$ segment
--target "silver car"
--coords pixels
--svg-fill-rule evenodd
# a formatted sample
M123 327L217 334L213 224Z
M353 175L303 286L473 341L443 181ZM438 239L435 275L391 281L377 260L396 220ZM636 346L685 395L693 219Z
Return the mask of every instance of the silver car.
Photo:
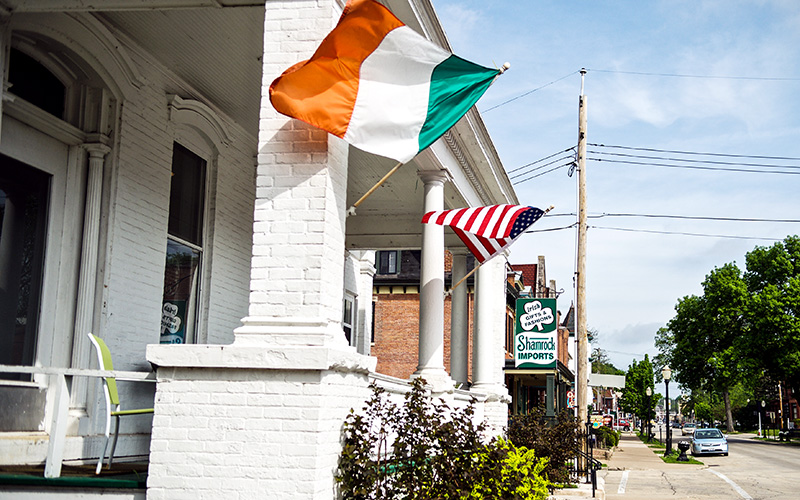
M728 444L726 438L719 429L711 428L709 429L698 429L694 431L691 444L691 451L692 455L707 454L721 454L724 456L728 456Z
M682 428L682 432L681 430L682 435L690 435L694 432L696 428L696 424L692 423L685 423Z

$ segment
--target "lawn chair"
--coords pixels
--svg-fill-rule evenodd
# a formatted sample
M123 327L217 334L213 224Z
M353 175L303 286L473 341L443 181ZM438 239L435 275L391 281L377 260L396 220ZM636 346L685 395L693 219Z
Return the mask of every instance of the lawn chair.
M106 416L105 439L103 451L99 458L95 474L99 474L107 451L110 434L111 416L116 418L113 442L108 457L108 462L107 469L111 468L114 453L118 437L120 417L131 415L153 414L154 408L123 410L119 409L121 408L115 377L103 377L103 386L106 404ZM97 353L99 369L113 371L113 366L111 354L104 341L100 338L88 332L89 338Z

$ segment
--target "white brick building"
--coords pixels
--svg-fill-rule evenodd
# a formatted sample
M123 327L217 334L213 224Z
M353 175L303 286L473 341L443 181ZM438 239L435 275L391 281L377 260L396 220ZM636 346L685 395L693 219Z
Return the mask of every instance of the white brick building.
M0 0L0 52L5 70L0 139L0 353L0 406L7 409L0 418L0 461L5 464L93 458L101 454L104 407L96 379L78 373L96 367L86 331L104 338L120 371L149 371L155 365L158 383L121 384L123 407L155 406L155 415L124 420L117 456L150 455L147 498L331 498L342 423L349 408L362 406L371 377L401 392L403 383L374 373L375 359L368 357L371 308L372 249L423 248L419 376L424 376L438 393L460 404L474 394L482 403L478 413L499 427L505 423L507 392L502 383L505 268L500 258L479 269L476 302L484 319L475 335L484 347L473 361L473 391L456 391L442 361L442 305L444 248L462 247L456 237L439 226L421 226L420 219L427 210L518 202L477 111L473 109L446 135L404 167L348 217L346 209L393 166L393 161L356 150L334 137L276 113L265 97L271 81L290 65L308 57L338 19L344 2L333 0ZM429 0L385 0L385 4L408 25L443 47L449 47ZM70 397L66 422L56 419L54 384L66 375ZM67 439L60 457L47 447L63 428Z

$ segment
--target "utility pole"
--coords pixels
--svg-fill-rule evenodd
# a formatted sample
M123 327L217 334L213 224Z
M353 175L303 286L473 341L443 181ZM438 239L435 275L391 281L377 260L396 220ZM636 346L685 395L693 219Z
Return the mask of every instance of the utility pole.
M584 81L586 70L581 68L581 93L579 99L579 122L577 167L578 175L578 231L577 254L576 287L576 331L577 353L576 368L578 419L582 426L586 423L588 415L588 347L586 301L586 245L587 221L586 198L586 139L587 117L587 99L584 93Z

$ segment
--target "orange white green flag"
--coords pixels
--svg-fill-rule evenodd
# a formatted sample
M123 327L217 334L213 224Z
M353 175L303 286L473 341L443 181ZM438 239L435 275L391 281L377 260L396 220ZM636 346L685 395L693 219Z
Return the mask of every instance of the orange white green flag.
M401 22L384 6L373 0L349 0L337 25L323 41L312 57L289 68L270 85L270 100L277 111L315 126L341 138L359 149L405 163L435 141L460 119L479 99L502 70L486 68L457 57L426 39Z

